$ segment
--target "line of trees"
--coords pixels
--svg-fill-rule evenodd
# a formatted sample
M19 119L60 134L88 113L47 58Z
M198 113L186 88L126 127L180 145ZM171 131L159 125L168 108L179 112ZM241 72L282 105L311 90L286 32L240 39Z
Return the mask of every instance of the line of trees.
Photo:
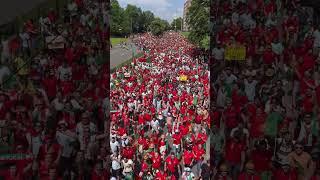
M208 0L192 0L191 5L187 14L186 20L190 30L189 39L191 42L199 46L200 47L208 49L209 47L209 40L210 42L209 33L209 27L210 17L209 19L210 11L210 1Z
M122 8L117 0L111 0L111 15L110 20L111 36L127 36L131 34L141 33L149 31L156 35L161 35L165 31L176 28L171 26L168 21L161 19L157 17L150 11L144 11L140 8L134 5L128 4L126 8ZM181 28L181 27L177 25L177 29Z

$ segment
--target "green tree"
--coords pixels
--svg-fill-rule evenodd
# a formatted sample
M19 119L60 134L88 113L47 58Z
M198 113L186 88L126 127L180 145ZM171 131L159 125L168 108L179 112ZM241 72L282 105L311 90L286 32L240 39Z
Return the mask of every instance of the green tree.
M142 27L141 23L145 23L142 20L142 13L143 15L141 8L139 8L136 6L128 4L126 8L124 14L126 22L127 20L126 24L128 24L132 33L136 33L141 32L142 28L140 27Z
M167 21L167 25L165 22L166 21L164 21L159 18L155 18L155 20L151 22L150 29L151 27L151 32L152 34L157 36L162 35L163 32L167 30L169 24Z
M111 34L117 36L123 34L121 33L122 25L122 18L123 10L120 6L117 0L111 0L111 9L110 14L111 12L110 22L110 26Z
M152 22L156 20L155 16L154 15L151 11L143 11L138 7L134 5L128 4L126 8L122 8L119 4L117 0L111 0L111 16L110 21L111 35L114 36L126 36L132 33L142 33L151 30L151 26ZM169 30L170 28L170 24L166 21L159 18L157 20L161 25L158 29L162 31ZM155 25L155 29L157 29Z
M155 18L154 14L150 11L144 11L142 15L141 20L142 22L141 23L143 27L142 29L143 31L141 32L145 32L148 31L153 20L154 22Z
M191 5L187 14L187 23L189 27L190 31L189 37L188 37L190 41L203 48L209 48L209 39L211 38L208 38L209 34L209 23L210 5L210 1L208 0L192 0Z
M182 21L183 21L181 17L174 19L172 23L171 24L171 29L173 30L177 30L177 31L182 29Z

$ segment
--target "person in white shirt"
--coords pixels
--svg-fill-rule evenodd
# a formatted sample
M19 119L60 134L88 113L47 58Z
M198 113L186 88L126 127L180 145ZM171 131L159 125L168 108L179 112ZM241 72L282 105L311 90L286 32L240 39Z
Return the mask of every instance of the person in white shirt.
M232 19L231 17L232 21L233 24L238 24L239 20L239 14L236 12L235 11L232 15Z
M90 142L92 137L96 134L97 130L97 128L95 124L91 122L90 121L89 112L83 112L81 116L81 122L79 122L76 126L76 132L78 139L80 143L80 149L82 150L86 150Z
M245 88L245 93L249 101L252 102L254 101L256 92L256 86L258 83L255 79L254 81L252 76L248 76L248 78L244 80Z
M232 73L230 68L226 68L226 70L224 74L225 75L225 79L224 80L226 84L230 85L234 84L237 80L237 77L233 74Z
M224 60L224 53L225 51L223 47L222 49L220 42L212 51L212 56L214 59L215 60L220 61Z
M74 150L72 143L76 141L76 134L67 129L67 122L62 120L58 124L58 130L56 133L56 137L57 141L62 147L62 151L60 159L60 164L61 172L63 172L63 174L69 174L72 166L72 160L71 156Z
M123 168L123 174L125 177L132 176L134 163L133 162L131 159L123 158L122 162Z
M22 42L22 46L23 54L25 57L26 55L30 57L31 53L30 51L31 43L31 39L30 35L26 32L21 32L19 35L20 38Z
M153 118L151 122L151 126L153 131L155 131L159 130L159 121L157 119Z
M118 141L116 141L115 137L112 137L112 140L110 141L110 145L112 153L116 153L119 152L120 148L120 145Z
M11 73L10 69L6 66L2 65L0 68L0 84L2 84L4 80L6 80L5 76L6 77L9 77L7 76L11 75Z
M51 103L57 112L58 111L62 111L64 108L64 104L65 102L64 101L66 100L62 99L62 95L61 92L58 92L56 97Z
M276 21L275 16L269 16L265 24L265 26L269 28L277 25L277 19Z
M121 155L116 153L115 153L111 155L112 167L112 176L117 178L118 179L120 178L121 172Z
M72 75L72 68L68 66L68 65L66 61L64 61L62 66L59 66L57 70L57 78L62 81L66 81L71 79Z
M189 167L185 168L184 172L182 174L182 180L194 180L196 178L194 173L193 173Z
M245 135L246 139L249 138L249 132L247 128L245 128L243 123L241 122L240 122L237 127L233 128L231 131L230 136L233 137L235 136L233 135L235 135L238 130L240 133Z
M318 26L313 33L314 41L313 47L314 49L314 53L317 54L319 53L320 45L320 31Z
M26 137L29 144L29 147L32 153L35 157L37 157L41 146L43 143L44 136L44 132L40 123L36 123L34 129L35 127L35 134L30 133L30 132L26 134Z

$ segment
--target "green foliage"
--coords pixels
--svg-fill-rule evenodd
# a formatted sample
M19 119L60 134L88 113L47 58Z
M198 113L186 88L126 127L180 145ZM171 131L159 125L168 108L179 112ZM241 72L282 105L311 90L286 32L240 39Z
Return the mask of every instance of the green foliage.
M187 22L189 26L190 31L189 40L193 43L203 48L208 48L209 46L209 37L208 39L209 31L209 23L210 5L210 1L208 0L193 0L189 9L189 11L187 14Z
M123 11L124 11L120 6L117 0L111 0L111 11L110 24L111 32L112 34L117 36L118 35L122 35L122 31L123 21L122 17L123 15Z
M127 39L125 38L111 38L111 42L112 46L114 46L120 44L122 42L127 42Z
M163 32L168 30L170 29L170 25L167 21L163 20L159 19L161 18L157 18L153 21L152 22L150 26L151 30L151 33L156 36L162 35Z
M181 32L182 35L187 38L189 37L190 32Z
M172 23L171 24L171 29L173 30L177 30L177 31L182 29L182 24L183 20L180 16L179 18L174 19Z
M152 22L156 20L155 15L150 11L143 11L138 7L134 5L128 4L126 8L121 8L117 0L111 0L111 16L110 20L111 28L111 35L114 36L127 36L132 33L136 34L137 33L141 33L146 32L151 30L151 26ZM169 30L171 25L167 22L163 20L160 20L164 22L165 30Z

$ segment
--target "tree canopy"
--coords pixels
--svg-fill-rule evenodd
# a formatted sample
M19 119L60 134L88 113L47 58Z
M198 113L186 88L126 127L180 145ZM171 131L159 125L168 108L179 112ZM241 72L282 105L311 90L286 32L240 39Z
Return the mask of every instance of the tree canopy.
M210 5L210 1L208 0L192 0L191 5L187 14L187 16L186 20L189 26L190 31L189 38L190 41L203 48L209 48L209 25Z
M171 29L173 30L177 30L177 31L182 29L182 24L183 20L180 16L179 18L174 19L172 23L171 24Z
M145 32L150 31L153 29L157 31L157 33L159 33L158 31L162 32L169 29L170 27L169 23L166 21L159 18L156 18L154 14L150 11L144 11L140 8L134 5L128 4L126 8L122 8L119 4L117 0L111 0L111 16L110 20L111 34L113 36L126 36L132 33L141 33ZM161 26L157 24L161 22Z
M170 24L166 21L159 18L155 18L155 20L151 22L151 23L150 27L151 31L152 34L157 36L161 35L164 31L170 30Z

